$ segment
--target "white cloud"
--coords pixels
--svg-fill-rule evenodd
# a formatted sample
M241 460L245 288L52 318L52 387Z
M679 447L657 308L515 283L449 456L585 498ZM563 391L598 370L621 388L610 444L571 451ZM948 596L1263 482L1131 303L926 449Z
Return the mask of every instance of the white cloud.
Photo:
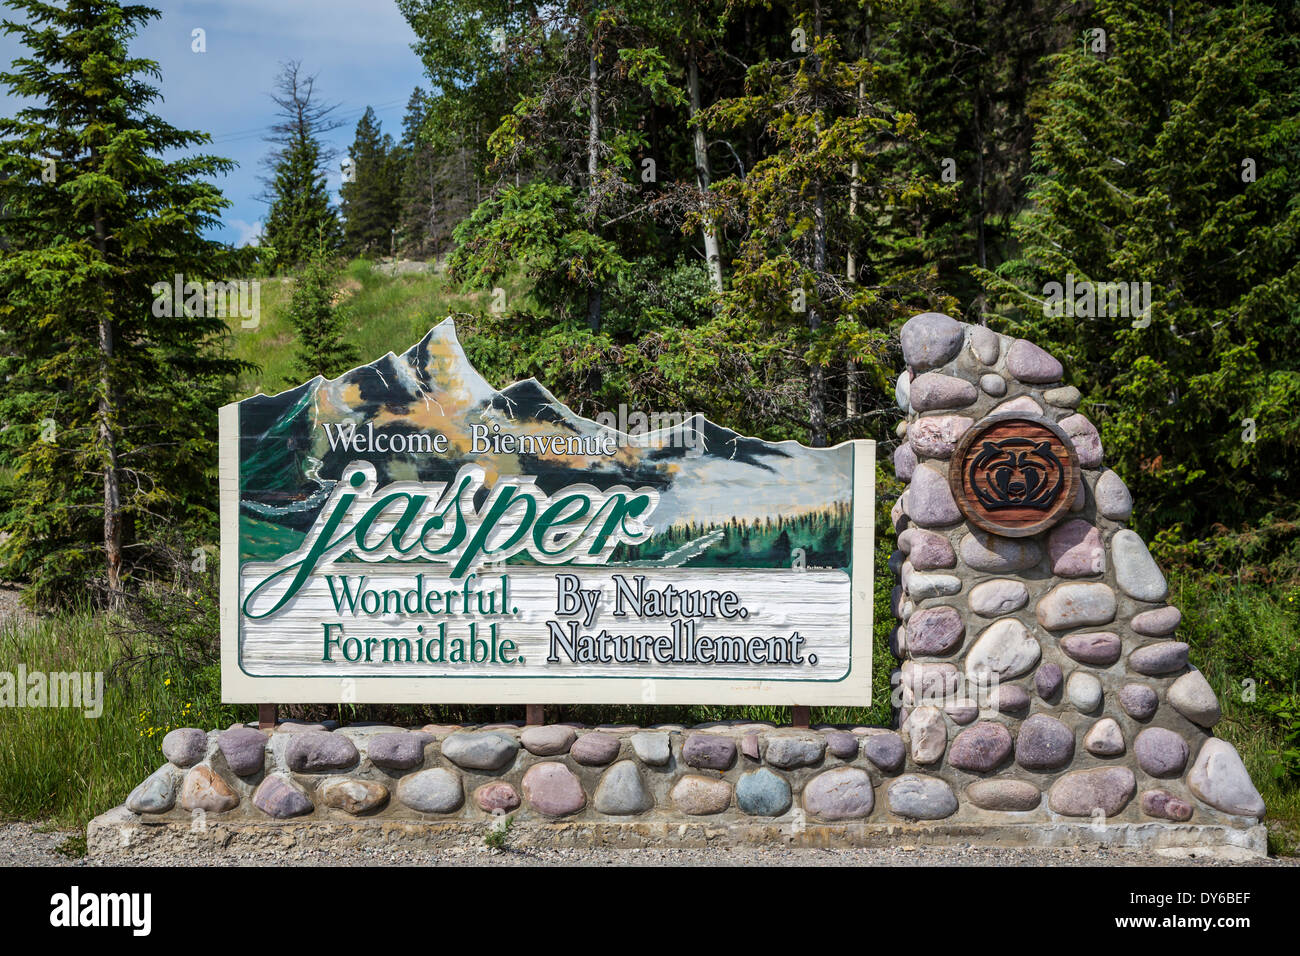
M264 228L263 223L259 220L251 224L241 219L231 219L226 224L227 228L236 232L235 243L236 247L242 247L259 244L263 234Z

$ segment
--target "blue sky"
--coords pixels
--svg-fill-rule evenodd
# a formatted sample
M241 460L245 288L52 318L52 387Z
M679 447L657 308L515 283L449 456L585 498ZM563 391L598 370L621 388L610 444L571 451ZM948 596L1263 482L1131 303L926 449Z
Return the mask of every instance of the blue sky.
M323 101L340 104L334 115L345 123L326 138L343 155L351 142L357 121L367 105L375 107L384 130L398 139L407 100L415 85L427 86L418 57L410 50L415 36L392 0L153 0L163 16L150 22L131 46L131 54L157 61L162 74L155 111L174 126L211 132L214 141L204 150L239 162L239 167L216 182L233 205L224 212L222 228L211 237L241 245L260 230L267 206L256 198L261 192L262 158L269 148L264 139L266 129L274 120L274 105L269 96L283 60L300 59L304 73L317 75L316 90ZM0 61L7 69L11 59L25 52L15 37L0 34ZM192 31L198 27L206 32L206 53L192 52ZM11 115L18 103L5 92L0 112ZM336 163L328 180L336 199L341 176ZM14 19L15 11L0 7L0 19Z

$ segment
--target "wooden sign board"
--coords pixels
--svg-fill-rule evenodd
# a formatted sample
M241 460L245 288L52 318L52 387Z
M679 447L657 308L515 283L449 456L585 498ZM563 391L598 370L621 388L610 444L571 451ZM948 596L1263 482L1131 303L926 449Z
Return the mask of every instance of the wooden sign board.
M685 703L766 703L776 705L864 705L870 702L875 443L860 440L823 450L746 438L697 416L679 415L652 431L625 426L630 417L577 417L533 379L496 391L469 365L449 318L402 355L391 354L330 381L319 378L275 396L258 395L221 411L222 607L222 698L228 702Z

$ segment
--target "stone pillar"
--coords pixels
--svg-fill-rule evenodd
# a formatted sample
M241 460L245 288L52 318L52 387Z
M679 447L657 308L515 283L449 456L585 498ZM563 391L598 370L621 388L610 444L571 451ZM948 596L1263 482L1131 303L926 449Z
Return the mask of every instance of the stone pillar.
M1097 427L1077 411L1079 390L1062 384L1063 365L1034 344L931 312L911 318L901 333L906 369L897 381L896 398L906 416L893 460L896 473L908 486L891 514L900 542L891 564L902 580L893 597L899 621L892 645L903 666L893 675L900 726L909 751L904 775L884 785L892 812L922 819L1028 820L1087 817L1098 823L1167 821L1250 826L1265 809L1233 745L1211 735L1221 711L1209 683L1188 661L1188 646L1176 636L1181 612L1166 603L1168 586L1141 538L1126 526L1134 505L1123 480L1105 467Z

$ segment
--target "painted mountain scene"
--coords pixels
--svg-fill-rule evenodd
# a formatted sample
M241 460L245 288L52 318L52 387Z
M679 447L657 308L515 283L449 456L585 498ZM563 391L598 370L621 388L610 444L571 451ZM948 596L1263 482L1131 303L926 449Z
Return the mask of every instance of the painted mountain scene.
M500 478L531 477L547 496L577 483L601 490L617 487L655 490L659 502L646 522L647 532L637 543L618 542L605 564L629 567L787 568L802 562L808 567L848 568L852 542L853 445L816 450L792 441L773 443L740 435L698 415L678 414L659 430L632 435L573 413L533 378L496 389L469 363L449 317L400 355L391 353L329 381L320 377L273 396L258 395L239 403L240 561L273 561L298 549L333 493L346 465L361 460L373 465L379 485L401 482L449 483L467 464L483 468L485 481L473 504L477 509ZM536 563L522 551L506 560L512 564ZM551 436L585 441L537 441Z

